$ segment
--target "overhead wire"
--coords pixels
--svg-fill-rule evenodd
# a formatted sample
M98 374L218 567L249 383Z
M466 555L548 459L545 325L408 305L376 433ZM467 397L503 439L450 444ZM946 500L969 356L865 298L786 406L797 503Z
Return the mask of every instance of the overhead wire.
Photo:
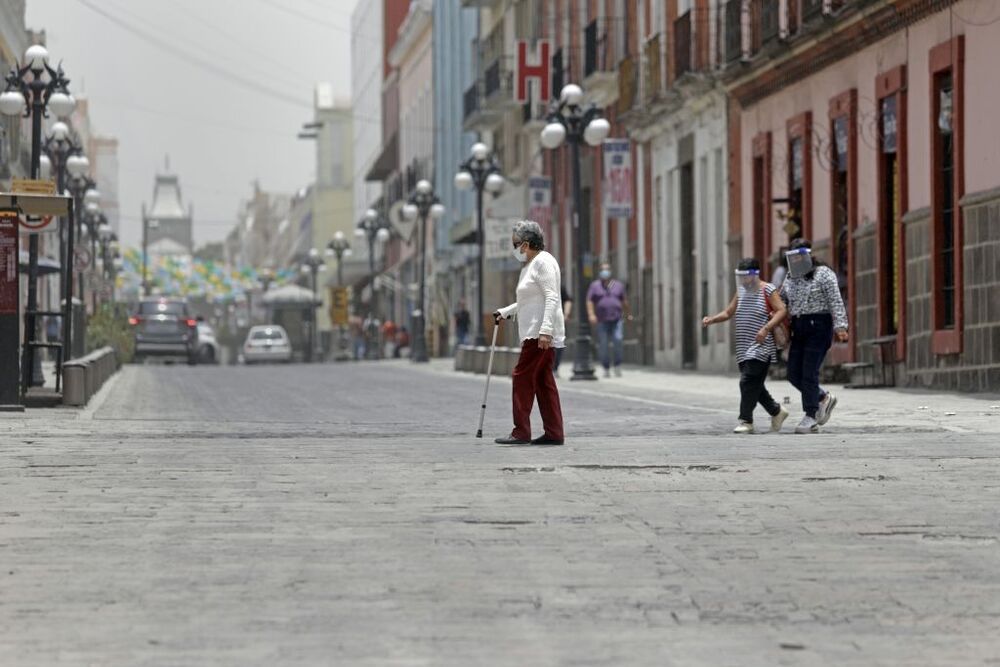
M178 49L168 42L139 27L133 25L98 6L90 0L76 0L81 4L115 24L127 32L139 37L156 46L163 51L179 59L183 60L200 68L210 71L224 80L247 89L257 94L263 94L289 105L312 110L313 105L298 98L243 76L193 54Z

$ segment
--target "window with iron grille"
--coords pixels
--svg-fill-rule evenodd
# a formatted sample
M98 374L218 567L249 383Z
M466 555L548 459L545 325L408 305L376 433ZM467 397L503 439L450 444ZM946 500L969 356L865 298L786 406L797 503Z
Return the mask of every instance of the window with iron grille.
M939 241L937 247L937 264L938 268L935 286L942 304L938 314L937 329L953 329L956 323L955 310L957 282L956 278L955 215L955 164L954 135L952 121L953 99L953 76L950 70L934 76L937 125L933 131L937 145L934 168L940 196L935 203L936 212L935 221L937 228L935 232Z

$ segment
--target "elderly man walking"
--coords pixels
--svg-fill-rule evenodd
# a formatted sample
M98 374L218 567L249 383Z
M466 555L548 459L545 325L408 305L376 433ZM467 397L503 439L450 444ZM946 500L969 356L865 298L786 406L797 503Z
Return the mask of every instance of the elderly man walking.
M509 436L495 439L498 444L562 445L564 441L563 421L557 385L552 370L556 349L565 346L565 325L561 302L561 272L557 260L544 249L543 233L538 223L531 221L518 221L514 226L512 240L514 257L524 264L516 288L516 302L494 312L495 321L516 315L522 348L518 362L513 372L513 430ZM530 414L536 397L542 418L544 431L542 437L531 440Z

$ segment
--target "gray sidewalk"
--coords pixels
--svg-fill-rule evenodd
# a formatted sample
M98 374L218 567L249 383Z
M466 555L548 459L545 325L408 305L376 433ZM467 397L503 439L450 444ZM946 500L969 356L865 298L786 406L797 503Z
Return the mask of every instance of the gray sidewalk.
M976 394L906 389L855 389L833 384L823 386L837 395L838 405L831 420L822 430L827 433L928 431L942 429L958 433L1000 433L1000 394ZM738 375L667 371L643 366L624 366L622 377L601 378L593 382L575 382L570 380L571 364L565 364L559 386L565 401L575 394L604 395L636 401L660 403L667 407L699 408L706 411L731 415L734 427L737 421L739 398ZM789 410L790 416L782 431L791 433L802 414L800 395L788 381L771 381L767 383L770 393ZM491 388L492 403L509 398L509 378L494 378ZM454 373L451 359L433 359L427 369L439 373ZM758 418L764 418L763 410L758 409Z

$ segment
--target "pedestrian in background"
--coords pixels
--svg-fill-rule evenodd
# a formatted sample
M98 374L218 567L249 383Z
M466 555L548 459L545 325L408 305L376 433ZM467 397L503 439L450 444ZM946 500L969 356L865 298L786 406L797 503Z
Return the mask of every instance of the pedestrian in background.
M56 343L61 342L61 316L56 315L47 317L45 327L47 343ZM49 356L51 360L57 360L57 350L51 347L49 351ZM70 351L63 349L64 358L68 358Z
M793 241L784 257L787 268L787 276L782 288L782 295L787 302L790 316L791 335L787 364L789 382L800 391L804 416L796 428L795 433L814 433L829 420L838 399L834 395L820 387L819 379L821 366L835 336L838 341L847 342L849 338L847 315L835 272L812 256L810 242L801 238Z
M519 359L512 373L512 396L514 428L509 436L495 439L498 444L562 445L564 441L563 423L558 390L552 370L556 349L565 346L565 324L560 300L561 290L561 272L557 260L544 249L544 237L541 227L535 221L519 221L514 226L512 236L513 254L523 265L516 288L516 302L494 312L495 321L517 315L519 338L522 345ZM542 418L544 431L542 436L532 440L530 418L532 408L536 398Z
M572 313L573 301L565 286L561 286L561 305L563 313L564 322L569 322ZM561 360L565 347L560 347L555 349L555 356L553 372L556 377L559 377L558 370L561 363Z
M456 345L464 345L468 344L468 339L470 328L471 318L464 299L460 299L458 303L454 317L455 323Z
M604 263L600 266L598 279L592 282L588 291L586 303L590 325L596 327L599 358L604 368L604 377L610 377L612 364L616 376L620 377L623 352L624 319L632 320L627 299L625 284L612 278L612 272L610 263Z
M770 364L776 360L776 346L772 332L786 316L785 304L774 286L760 279L760 262L754 258L741 259L735 272L736 292L726 309L715 315L704 317L702 321L703 327L735 318L736 338L736 357L741 374L740 381L741 400L739 418L734 433L749 434L754 432L753 412L759 403L771 417L771 432L779 431L789 413L776 402L765 387Z

